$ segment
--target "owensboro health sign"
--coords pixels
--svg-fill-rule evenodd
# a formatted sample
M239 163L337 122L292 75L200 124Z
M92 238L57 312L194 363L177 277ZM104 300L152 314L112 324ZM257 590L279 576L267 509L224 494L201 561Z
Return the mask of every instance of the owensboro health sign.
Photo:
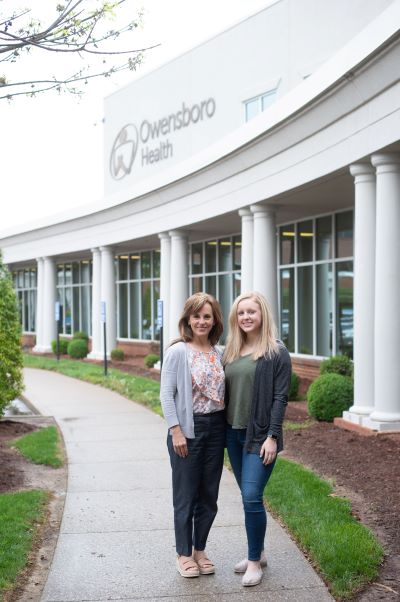
M128 123L118 132L112 147L109 166L111 175L114 180L120 180L131 173L134 165L142 167L148 166L173 157L174 151L174 143L168 136L182 129L212 118L216 110L216 104L214 98L209 98L189 107L183 102L181 107L176 113L172 113L155 121L143 120L138 127L132 123Z

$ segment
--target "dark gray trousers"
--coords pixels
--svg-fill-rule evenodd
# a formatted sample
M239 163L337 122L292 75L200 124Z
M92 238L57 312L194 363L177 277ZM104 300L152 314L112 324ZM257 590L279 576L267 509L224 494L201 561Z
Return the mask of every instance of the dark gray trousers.
M179 457L175 452L172 445L172 436L168 434L167 441L172 471L173 502L176 549L178 555L191 556L193 549L201 551L205 549L208 535L216 515L219 486L223 465L225 438L225 414L223 410L212 414L194 416L195 439L187 439L189 455L185 458Z

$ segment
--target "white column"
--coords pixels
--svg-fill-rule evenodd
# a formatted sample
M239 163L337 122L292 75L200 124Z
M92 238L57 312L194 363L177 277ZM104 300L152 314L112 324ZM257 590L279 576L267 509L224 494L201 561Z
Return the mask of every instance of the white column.
M253 213L248 209L242 209L238 211L241 218L241 293L247 292L253 290Z
M87 356L92 359L103 359L102 348L102 334L100 318L101 288L101 251L97 248L91 249L92 255L92 312L91 325L92 337L91 335L92 346L91 353Z
M185 302L188 296L188 244L186 232L178 231L170 231L171 241L171 257L170 292L169 315L169 338L173 339L179 336L178 323Z
M43 260L44 282L44 286L42 290L43 298L43 305L42 324L43 338L41 342L42 350L44 353L52 352L51 342L56 339L55 303L56 299L56 266L54 260L50 257L44 257Z
M263 294L267 299L270 305L276 324L278 324L278 302L277 279L276 229L275 216L273 211L261 205L252 205L250 208L254 216L253 249L253 289Z
M107 355L110 356L111 350L116 347L116 300L115 279L114 256L113 250L109 247L100 247L101 255L101 302L106 302L106 335ZM101 335L102 345L102 355L104 355L104 338L103 331ZM103 325L100 326L103 330Z
M43 303L44 281L44 263L43 258L37 258L37 289L36 312L36 343L32 350L33 352L40 353L42 352L43 343L42 342L44 338L43 333L43 320L44 310Z
M171 239L168 233L164 232L159 234L160 244L160 298L163 302L163 313L164 317L163 334L164 349L168 346L170 338L169 335L169 317L170 295L171 263Z
M400 314L399 310L400 286L400 154L374 154L371 160L376 169L376 236L375 291L375 408L368 418L363 419L363 424L380 431L400 430Z
M359 163L350 166L350 172L354 178L355 188L354 267L354 404L348 411L343 413L343 418L361 425L362 416L368 415L374 410L374 356L375 344L373 335L374 329L375 281L375 241L376 219L376 178L374 169L371 165Z

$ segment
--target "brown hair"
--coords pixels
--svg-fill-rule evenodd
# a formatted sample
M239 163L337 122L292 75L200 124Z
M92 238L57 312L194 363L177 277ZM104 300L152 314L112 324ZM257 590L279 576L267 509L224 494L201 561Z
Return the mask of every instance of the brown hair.
M259 305L262 319L260 336L252 357L255 360L263 356L270 357L278 351L278 345L276 341L277 335L277 330L271 309L268 302L263 295L257 292L248 292L240 295L236 298L232 306L229 316L229 332L223 358L224 363L231 363L239 357L241 349L246 339L246 334L240 329L237 316L238 306L240 302L246 299L253 300Z
M188 322L190 316L201 310L206 303L209 303L212 309L214 324L209 334L209 340L211 345L217 344L223 331L223 321L221 308L219 302L210 294L202 292L199 292L192 295L186 300L183 311L178 324L180 335L178 339L174 340L171 344L182 341L185 342L189 342L193 340L193 332Z

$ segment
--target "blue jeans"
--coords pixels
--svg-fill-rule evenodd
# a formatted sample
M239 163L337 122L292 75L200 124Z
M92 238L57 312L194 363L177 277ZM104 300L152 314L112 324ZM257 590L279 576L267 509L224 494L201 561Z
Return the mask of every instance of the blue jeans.
M229 425L227 425L226 441L228 454L233 471L241 492L245 516L245 522L248 544L248 559L254 561L260 560L261 553L264 548L264 541L266 530L267 520L265 507L263 501L263 493L275 464L275 460L270 464L264 465L258 453L248 453L244 448L246 429L234 429Z

